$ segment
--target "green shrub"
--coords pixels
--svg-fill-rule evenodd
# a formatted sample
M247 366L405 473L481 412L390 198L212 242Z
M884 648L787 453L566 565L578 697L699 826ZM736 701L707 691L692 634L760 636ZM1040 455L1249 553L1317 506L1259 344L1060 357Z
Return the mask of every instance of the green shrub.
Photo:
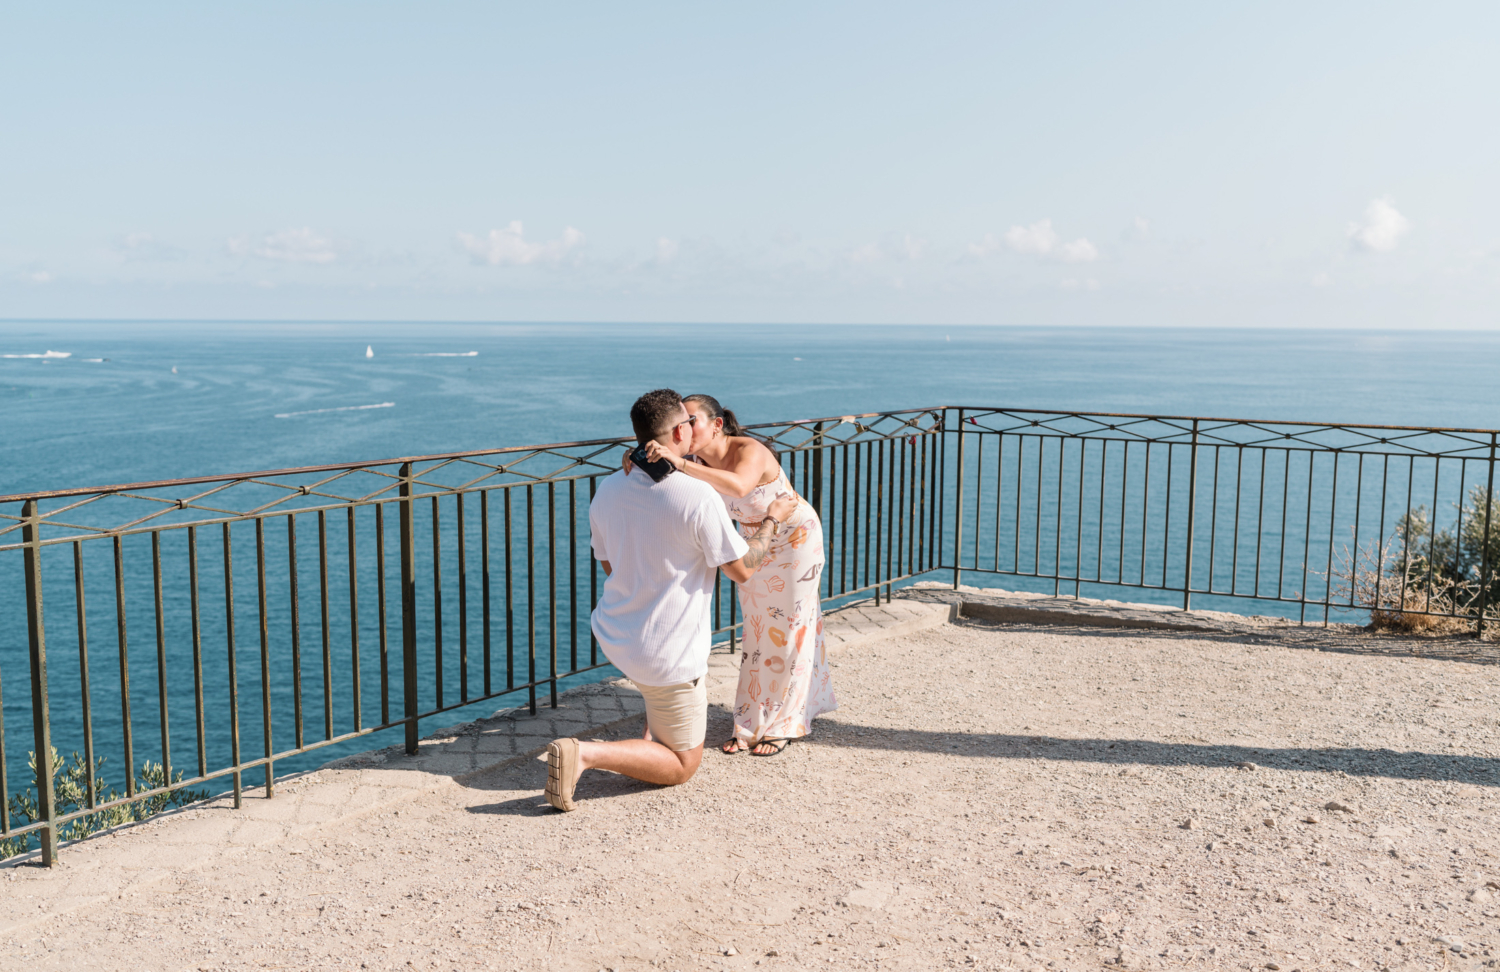
M178 807L208 799L208 790L176 789L80 816L59 827L59 840L77 840L117 825L146 819L171 807ZM58 816L87 808L87 767L85 758L75 750L65 762L54 748L52 752L54 812ZM11 827L23 827L39 820L35 754L30 752L28 761L34 784L9 799ZM174 772L169 782L163 766L144 761L134 781L134 791L152 790L179 783L183 775L180 771ZM107 803L125 796L106 781L103 770L106 758L96 758L94 768L95 804ZM34 832L0 840L0 860L24 853L37 845Z
M1485 598L1486 604L1494 604L1500 590L1500 507L1481 485L1470 489L1468 502L1454 505L1457 516L1456 529L1434 529L1431 515L1425 506L1419 506L1407 513L1397 525L1396 537L1399 547L1395 556L1413 577L1435 586L1440 582L1469 586L1475 599L1484 580L1485 566L1489 567L1489 590ZM1487 514L1489 522L1488 536L1485 530Z
M1473 630L1482 606L1487 623L1500 615L1500 505L1489 497L1484 487L1474 486L1465 503L1455 504L1455 528L1434 529L1434 518L1426 506L1412 507L1398 522L1390 541L1358 550L1344 549L1330 579L1330 595L1339 600L1347 598L1370 611L1373 628L1407 633L1450 634Z

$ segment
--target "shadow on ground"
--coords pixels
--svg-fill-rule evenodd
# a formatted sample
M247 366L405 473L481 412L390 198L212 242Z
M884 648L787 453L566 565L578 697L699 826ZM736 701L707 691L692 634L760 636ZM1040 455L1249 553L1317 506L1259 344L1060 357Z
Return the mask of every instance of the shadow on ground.
M1072 739L1047 736L983 733L947 733L853 725L823 720L808 745L874 749L896 752L942 753L959 757L1037 759L1121 766L1194 766L1247 770L1255 768L1316 772L1343 772L1351 776L1465 783L1500 787L1500 758L1343 747L1303 748L1278 748L1163 742L1137 739L1103 738Z
M826 717L818 721L816 734L794 744L798 746L851 748L987 759L1031 759L1091 763L1122 768L1145 766L1193 766L1251 772L1256 769L1316 772L1344 772L1350 776L1461 783L1500 788L1500 758L1344 747L1282 748L1164 742L1121 738L1066 738L1020 734L940 732L896 729L845 723ZM545 780L545 768L538 760L518 760L466 780L464 786L474 790L500 792L526 791L527 795L469 808L470 813L527 816L542 816L553 812L539 792ZM580 782L577 794L581 800L620 797L662 788L606 773L589 773ZM710 706L708 745L729 736L732 722L727 708ZM627 724L595 738L627 738L640 730ZM729 758L709 751L704 758L751 759L743 754Z

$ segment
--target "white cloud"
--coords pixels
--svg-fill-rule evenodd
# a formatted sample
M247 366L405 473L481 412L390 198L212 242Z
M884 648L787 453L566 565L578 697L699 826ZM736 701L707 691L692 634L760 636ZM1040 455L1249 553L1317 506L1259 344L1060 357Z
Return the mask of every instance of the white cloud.
M1311 281L1312 285L1318 287L1323 287L1328 285L1331 279L1328 273L1324 272L1320 272L1315 274Z
M1152 219L1141 215L1136 215L1129 227L1122 231L1121 236L1122 240L1128 241L1143 242L1151 239Z
M968 252L975 257L982 257L1001 248L1001 241L992 234L986 233L980 241L968 245Z
M1058 237L1056 232L1052 227L1050 219L1043 219L1028 227L1012 226L1005 236L1005 241L1010 248L1018 252L1035 254L1044 256L1050 253L1057 243Z
M137 232L127 234L119 240L117 251L126 261L169 261L178 259L184 254L180 248L158 240L150 233Z
M1064 289L1096 291L1100 288L1100 284L1097 279L1089 278L1085 279L1069 278L1063 278L1059 285Z
M1094 244L1084 238L1061 244L1056 251L1059 259L1065 262L1092 262L1098 258L1099 253Z
M1090 262L1100 257L1097 247L1084 237L1070 242L1062 242L1050 219L1043 219L1028 226L1012 226L1005 235L1005 243L1016 252L1033 254L1046 259L1055 259L1064 262ZM971 252L975 252L975 247L971 245Z
M522 221L517 220L509 223L505 229L492 229L484 238L465 233L458 233L458 239L476 263L487 263L491 265L529 265L535 263L555 263L560 261L571 251L585 242L584 234L571 226L566 227L560 239L542 242L533 242L525 240Z
M50 272L43 270L24 271L19 275L23 281L34 284L41 285L49 283L53 280L53 276Z
M883 245L879 242L872 242L855 248L849 255L849 259L852 263L861 264L873 263L888 259L903 261L913 261L920 260L926 248L927 240L906 232L899 241L893 242L887 239L887 245Z
M311 228L305 227L285 230L264 236L258 241L253 241L246 237L232 238L227 241L230 252L237 255L254 255L268 260L322 264L330 263L337 258L337 252L332 242L316 234Z
M679 252L679 244L675 241L664 237L658 239L656 245L656 259L658 263L669 263L675 260Z
M1363 222L1349 223L1348 234L1352 247L1374 252L1389 252L1395 249L1401 237L1411 229L1411 222L1396 209L1388 196L1369 201L1365 211Z

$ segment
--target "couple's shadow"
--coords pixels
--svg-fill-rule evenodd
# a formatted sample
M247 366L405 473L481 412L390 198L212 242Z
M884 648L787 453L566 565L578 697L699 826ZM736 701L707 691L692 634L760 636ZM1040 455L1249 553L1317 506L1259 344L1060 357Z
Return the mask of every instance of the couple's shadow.
M1495 756L1355 747L1276 747L1166 741L1118 737L1070 738L1027 734L954 732L865 726L828 720L802 742L807 745L862 749L882 753L925 753L968 758L1090 763L1111 767L1169 767L1194 766L1224 769L1265 769L1429 782L1448 782L1500 789L1500 759ZM552 812L541 793L547 771L541 763L521 759L472 778L464 785L477 790L527 792L526 796L469 808L472 813L539 815ZM577 792L584 799L621 797L663 788L609 773L592 773L581 779ZM726 706L710 705L706 760L725 757L714 748L732 733L732 717ZM625 739L641 732L642 720L637 717L616 723L597 735L602 738Z
M499 793L520 792L525 795L467 807L470 814L539 817L555 813L543 794L547 773L545 763L538 759L526 758L515 760L468 778L462 785L471 790ZM580 778L575 795L580 800L611 799L670 788L636 780L610 772L590 772ZM733 733L733 719L730 710L722 704L709 704L704 761L725 755L717 752L717 745ZM644 726L644 716L632 716L597 731L584 734L588 739L622 740L640 737Z

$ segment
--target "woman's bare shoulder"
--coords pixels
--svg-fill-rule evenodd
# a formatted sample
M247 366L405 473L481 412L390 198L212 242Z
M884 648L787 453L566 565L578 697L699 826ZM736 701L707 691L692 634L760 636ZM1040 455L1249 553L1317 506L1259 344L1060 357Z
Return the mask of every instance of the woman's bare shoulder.
M748 436L732 436L728 441L731 454L737 465L742 462L763 460L771 456L770 450L758 439Z
M731 448L735 450L731 458L731 465L736 468L743 468L749 471L758 471L757 484L763 485L774 480L779 473L779 467L771 450L759 440L748 436L736 436L731 439Z

